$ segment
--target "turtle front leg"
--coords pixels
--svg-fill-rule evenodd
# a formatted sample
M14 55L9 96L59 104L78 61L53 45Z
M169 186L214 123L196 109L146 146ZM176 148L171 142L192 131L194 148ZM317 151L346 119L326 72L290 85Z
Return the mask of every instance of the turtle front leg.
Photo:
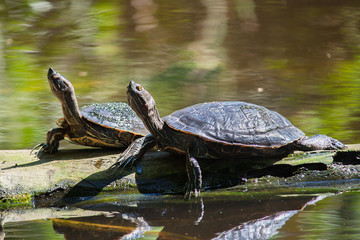
M64 139L66 133L66 129L62 128L52 128L54 129L50 129L47 133L47 139L46 143L42 143L37 145L33 148L31 152L35 149L39 147L40 147L38 153L35 155L39 156L41 152L52 154L58 151L59 143L62 139Z
M325 135L318 134L311 137L305 137L297 141L296 144L299 149L300 150L304 151L319 150L335 150L344 149L345 145L339 141L333 138L329 137Z
M200 194L200 190L202 186L202 174L200 166L194 155L192 154L191 153L189 149L187 149L186 154L186 169L188 177L188 182L186 183L185 190L185 194L184 198L186 199L190 199L192 194L194 194L197 198Z
M119 168L123 169L127 167L131 167L139 161L145 153L156 145L156 141L152 135L147 135L147 136L134 140L125 151L121 153L117 161L111 166L110 165L109 171L111 168L114 172L118 170Z
M42 149L43 151L47 153L52 154L58 151L59 143L59 141L63 140L65 136L66 132L66 129L62 128L52 128L54 129L50 129L47 133L47 141L45 145Z

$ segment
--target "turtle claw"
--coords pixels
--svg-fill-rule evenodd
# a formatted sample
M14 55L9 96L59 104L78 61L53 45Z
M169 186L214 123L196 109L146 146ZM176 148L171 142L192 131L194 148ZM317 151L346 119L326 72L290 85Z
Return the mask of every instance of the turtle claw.
M331 142L332 142L332 146L337 150L345 149L347 148L344 144L339 141L335 139L332 139Z
M186 200L190 200L193 195L196 199L197 198L200 196L200 191L202 183L201 172L199 176L200 177L193 175L196 177L194 178L190 178L187 182L185 186L185 192L184 199Z
M32 148L30 155L32 154L34 150L38 149L38 150L35 155L35 156L39 158L43 152L50 154L52 154L58 151L58 147L59 145L58 143L52 144L45 143L41 143Z
M40 150L44 144L45 143L41 143L39 144L38 144L31 149L30 154L31 155L35 149L39 148L40 146Z
M133 165L134 161L135 163L136 158L132 157L125 159L121 156L120 156L116 162L112 165L110 166L109 170L112 170L113 173L119 170L119 168L121 173L124 169L131 169ZM129 165L130 163L130 167Z
M125 168L130 169L132 168L134 164L136 165L138 174L142 174L142 171L141 166L137 165L140 160L147 150L150 149L155 146L155 140L151 135L147 135L149 136L139 138L133 141L127 149L122 153L120 155L116 162L112 165L111 165L109 169L113 169L112 170L113 173L117 171L120 167L122 172Z
M195 188L195 183L190 183L189 181L186 185L186 188L184 198L186 200L190 200L193 195L194 195L195 199L196 198L200 196L200 188L196 187Z
M32 148L31 152L30 150L30 155L32 155L33 151L37 149L38 149L38 150L35 155L35 156L39 158L41 154L48 146L46 143L41 143L39 144L38 144Z

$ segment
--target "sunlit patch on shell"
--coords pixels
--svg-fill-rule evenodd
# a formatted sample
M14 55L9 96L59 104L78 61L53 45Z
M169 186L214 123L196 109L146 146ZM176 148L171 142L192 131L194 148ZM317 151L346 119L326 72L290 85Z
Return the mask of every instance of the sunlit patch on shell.
M81 112L84 117L93 122L100 124L104 126L115 128L125 131L135 132L137 133L146 134L148 133L144 128L142 121L138 118L134 111L125 103L119 102L113 102L111 103L97 103L86 106L81 108Z

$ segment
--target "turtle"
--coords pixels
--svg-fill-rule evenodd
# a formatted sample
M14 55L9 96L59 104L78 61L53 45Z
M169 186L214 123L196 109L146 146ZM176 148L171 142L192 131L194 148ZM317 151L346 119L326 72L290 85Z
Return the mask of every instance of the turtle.
M151 95L143 86L131 81L128 86L127 91L128 103L138 116L142 119L150 134L142 138L136 139L119 157L117 162L113 165L116 169L138 163L145 152L155 146L160 150L181 152L186 155L186 168L188 180L185 186L185 197L198 196L202 185L201 169L197 159L202 158L206 159L213 158L221 160L228 159L239 160L247 158L284 157L296 150L306 151L315 150L336 150L345 148L344 144L333 138L320 134L308 137L299 129L293 125L283 116L262 106L239 101L207 102L194 105L178 110L167 116L161 118L157 109L155 101Z
M60 119L56 122L59 127L50 129L47 133L47 138L46 143L42 143L34 147L34 149L39 148L38 155L41 151L52 154L58 151L59 141L65 138L71 142L88 146L101 147L120 148L124 149L130 145L135 139L140 138L149 133L144 125L127 103L122 102L96 103L80 108L78 106L74 88L69 80L58 73L52 68L49 68L47 75L51 90L61 103L64 117Z

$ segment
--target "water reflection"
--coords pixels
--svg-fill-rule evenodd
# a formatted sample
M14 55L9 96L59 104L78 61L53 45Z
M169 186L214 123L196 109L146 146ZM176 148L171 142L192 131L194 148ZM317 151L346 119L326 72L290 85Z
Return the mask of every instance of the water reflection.
M286 223L277 236L277 239L287 239L291 236L296 236L300 239L337 239L341 238L348 239L357 239L360 233L359 224L360 196L358 192L354 192L350 193L346 193L336 197L327 198L308 208L300 214L295 216Z
M68 239L97 239L100 235L102 239L113 239L117 238L128 239L137 239L144 236L154 239L237 239L267 239L276 234L278 230L295 214L309 204L313 204L325 197L303 196L290 196L286 197L272 196L266 198L258 197L242 198L235 194L234 196L203 198L191 203L178 199L166 199L162 201L152 201L140 202L128 207L120 206L115 204L103 206L85 206L86 209L111 211L111 215L68 219L53 219L53 226L57 233L62 233Z
M274 193L267 192L212 192L203 194L203 198L196 201L185 202L180 198L167 196L141 195L104 195L93 198L64 209L44 208L7 210L1 213L1 226L0 237L7 239L65 239L119 239L138 239L142 236L148 239L280 239L298 238L313 239L338 239L342 236L347 239L356 239L359 234L358 226L360 219L360 192L350 192L332 196L332 194L295 194L291 191Z

